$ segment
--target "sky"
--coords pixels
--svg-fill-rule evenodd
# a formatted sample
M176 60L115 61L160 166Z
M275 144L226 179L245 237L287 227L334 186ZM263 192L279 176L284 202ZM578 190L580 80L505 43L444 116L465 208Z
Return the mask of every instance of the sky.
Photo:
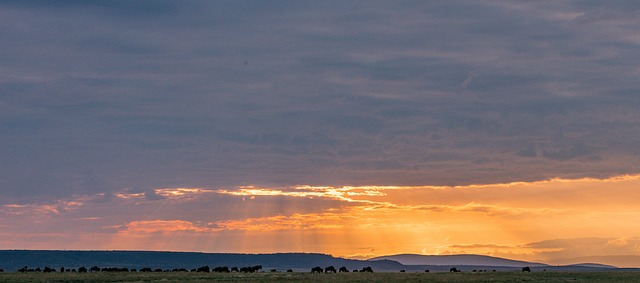
M635 1L168 1L9 1L0 3L0 249L102 249L261 253L282 252L321 252L343 257L362 258L402 253L434 255L472 253L557 264L591 261L619 266L640 266L640 148L640 5Z

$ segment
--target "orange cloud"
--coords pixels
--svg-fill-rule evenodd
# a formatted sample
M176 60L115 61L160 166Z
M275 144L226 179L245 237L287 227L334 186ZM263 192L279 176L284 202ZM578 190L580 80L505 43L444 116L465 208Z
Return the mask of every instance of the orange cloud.
M115 196L122 199L140 199L144 198L145 194L143 193L116 193Z
M205 232L213 232L220 231L220 229L205 226L197 225L191 222L182 220L152 220L148 221L134 221L129 223L123 227L110 227L113 228L117 228L126 230L127 232L140 233L163 233L181 231L196 232L200 233Z
M219 190L218 193L239 196L280 196L301 197L310 198L317 197L330 198L348 202L370 202L366 200L357 200L352 197L359 196L386 196L380 189L360 187L339 187L341 188L328 187L306 186L298 186L288 190L264 188L257 188L252 186L242 187L236 190Z
M207 234L211 237L225 237L224 233L239 232L244 237L260 239L261 234L281 235L283 241L293 241L292 237L300 237L299 231L307 231L305 238L311 233L318 235L344 235L352 241L377 247L376 253L425 252L434 254L468 252L533 259L538 255L558 251L558 247L548 248L528 246L522 243L542 241L551 237L573 238L588 235L600 237L640 235L640 229L627 224L640 216L637 203L627 196L636 194L635 188L640 182L640 176L622 176L606 179L579 179L575 180L555 179L543 181L461 186L367 186L357 187L299 186L291 188L272 188L242 187L236 190L174 189L156 189L156 193L168 198L161 201L166 209L171 209L170 199L180 199L186 204L207 199L215 194L249 198L264 197L263 202L271 201L270 197L281 197L297 199L329 199L338 201L321 205L319 212L303 213L295 211L265 210L265 206L243 203L239 214L232 215L226 220L198 222L179 220L132 221L126 225L128 233L155 233L176 234L193 233ZM340 255L363 254L354 250L348 242L336 241L321 251Z
M0 205L0 215L4 215L8 217L26 217L35 221L40 221L51 218L52 216L60 214L60 213L76 209L84 205L83 203L76 201L58 201L50 204L10 204Z
M202 243L225 243L224 251L266 252L291 251L312 251L330 253L341 256L404 253L446 254L451 253L476 253L528 260L549 260L563 256L584 256L576 250L618 254L623 251L640 256L640 227L628 224L640 219L640 205L636 201L640 196L640 174L602 179L553 179L544 181L460 186L341 186L300 186L288 188L242 187L237 189L163 188L150 191L160 198L150 198L144 193L129 193L125 191L112 198L105 196L85 196L44 204L12 204L0 206L0 225L12 228L16 235L23 233L37 239L36 234L54 230L64 234L64 226L69 220L82 221L70 224L76 233L86 228L86 233L105 233L103 247L113 249L151 249L221 251L220 245ZM577 240L574 248L569 241L545 242L551 239L581 239L585 236L604 240L593 241ZM600 245L597 250L589 245Z
M217 222L216 225L222 229L231 230L262 231L288 230L330 229L343 228L353 221L353 216L346 215L341 213L297 214L287 216L281 215L259 218L251 218L240 220L233 220Z
M191 197L203 194L215 193L216 192L200 188L165 188L161 189L155 189L154 192L160 196L177 198L178 197Z

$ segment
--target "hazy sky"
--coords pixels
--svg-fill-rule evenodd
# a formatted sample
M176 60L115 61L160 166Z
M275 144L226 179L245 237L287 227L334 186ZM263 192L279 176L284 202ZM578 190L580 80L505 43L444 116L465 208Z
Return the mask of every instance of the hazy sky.
M551 262L573 257L640 255L640 202L640 119L640 5L633 1L207 1L0 1L0 248L83 249L142 249L244 252L323 252L341 256L367 256L397 253L477 253Z

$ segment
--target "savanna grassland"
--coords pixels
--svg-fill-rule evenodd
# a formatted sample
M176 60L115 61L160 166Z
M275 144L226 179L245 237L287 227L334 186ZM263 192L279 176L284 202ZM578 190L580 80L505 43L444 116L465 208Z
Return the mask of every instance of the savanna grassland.
M90 273L24 273L13 272L0 274L0 282L98 282L233 282L640 282L640 272L534 272L530 273L512 272L466 273L393 273L389 272L367 273L313 274L304 272L284 273L271 273L267 272L251 273L231 273L227 274L213 273L178 272L165 272L143 273L139 272L119 273L102 272Z

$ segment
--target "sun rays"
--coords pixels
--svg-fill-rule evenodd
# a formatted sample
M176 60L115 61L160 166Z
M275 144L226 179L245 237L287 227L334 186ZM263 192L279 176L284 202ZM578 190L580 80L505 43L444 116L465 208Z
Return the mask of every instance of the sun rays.
M460 186L301 186L274 188L249 186L224 189L186 188L161 188L143 192L125 190L113 195L82 196L46 204L10 204L0 206L0 214L5 215L0 225L28 238L38 230L25 224L38 224L39 228L55 230L59 226L58 234L63 235L66 221L78 231L100 235L97 239L108 239L99 243L104 249L157 249L187 251L200 250L224 252L238 251L255 252L301 251L330 253L341 256L383 255L402 252L436 254L475 253L530 260L551 260L555 257L579 255L578 248L566 248L567 242L558 242L554 245L533 244L555 239L584 238L584 234L602 240L603 251L610 249L620 253L623 246L631 254L640 254L638 240L632 236L640 234L640 228L628 224L640 218L640 207L632 196L639 196L640 175L626 175L604 179L553 179L544 181ZM3 244L30 245L14 237Z

